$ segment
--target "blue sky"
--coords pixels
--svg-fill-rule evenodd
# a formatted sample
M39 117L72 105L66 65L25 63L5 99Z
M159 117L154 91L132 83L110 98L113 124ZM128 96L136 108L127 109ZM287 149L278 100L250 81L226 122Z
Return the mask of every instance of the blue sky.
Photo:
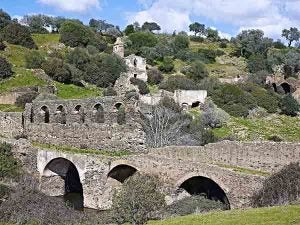
M40 13L50 15L77 18L88 24L89 18L99 18L104 19L123 28L128 24L137 21L141 23L148 21L155 21L161 25L163 31L168 32L188 30L188 26L191 22L198 21L219 30L222 36L227 37L235 35L242 30L255 28L264 30L266 35L275 39L279 38L283 28L296 27L300 28L300 0L0 0L0 7L7 11L10 15L18 17L28 14L33 14Z

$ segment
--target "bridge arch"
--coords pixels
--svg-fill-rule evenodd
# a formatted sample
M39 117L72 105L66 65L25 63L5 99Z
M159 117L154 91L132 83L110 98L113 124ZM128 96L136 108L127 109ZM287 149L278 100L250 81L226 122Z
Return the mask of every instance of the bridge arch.
M82 209L84 205L83 192L83 188L82 183L77 167L69 160L65 158L59 157L60 158L55 158L48 162L43 171L41 181L41 185L42 191L46 192L49 196L63 196L65 201L67 202L76 209Z
M106 177L114 179L120 182L120 183L124 183L126 179L127 179L135 174L138 170L138 169L133 166L126 164L119 164L111 169Z
M176 186L177 191L178 190L184 190L190 195L202 195L211 200L219 201L225 204L228 209L230 209L230 203L228 198L226 194L227 190L224 186L222 182L220 182L217 178L215 179L212 177L205 174L199 174L195 173L197 174L190 174L180 179Z

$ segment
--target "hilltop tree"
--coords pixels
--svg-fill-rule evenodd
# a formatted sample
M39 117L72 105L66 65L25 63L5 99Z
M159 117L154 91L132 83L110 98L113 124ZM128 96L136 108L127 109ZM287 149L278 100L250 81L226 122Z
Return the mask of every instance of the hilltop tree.
M51 26L50 25L50 18L47 16L39 14L40 15L26 15L22 18L21 22L29 26L32 33L48 33L48 31L45 27Z
M89 26L95 29L96 32L101 32L99 33L106 32L108 29L116 27L112 24L107 23L106 20L101 20L91 19L89 23Z
M127 36L135 32L134 25L131 24L129 25L125 28L124 32Z
M189 26L190 31L191 31L195 33L195 37L196 36L198 35L196 34L205 35L206 31L205 29L205 25L203 24L201 24L197 22L194 23Z
M300 37L300 31L296 28L291 27L288 31L288 29L284 29L282 32L282 37L284 37L289 41L288 46L291 47L292 42L295 41L299 41Z
M217 30L211 28L207 28L206 31L206 35L207 39L211 40L212 41L216 41L220 40L219 33Z
M153 32L154 31L160 31L161 29L161 28L157 23L153 22L145 22L142 27L142 30L147 31Z

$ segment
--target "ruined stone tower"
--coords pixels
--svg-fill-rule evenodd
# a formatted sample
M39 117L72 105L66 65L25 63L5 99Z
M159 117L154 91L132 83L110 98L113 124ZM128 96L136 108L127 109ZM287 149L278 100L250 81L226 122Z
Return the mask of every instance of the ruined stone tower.
M122 58L124 58L124 44L121 37L118 37L116 42L115 43L113 48L113 52L118 55Z

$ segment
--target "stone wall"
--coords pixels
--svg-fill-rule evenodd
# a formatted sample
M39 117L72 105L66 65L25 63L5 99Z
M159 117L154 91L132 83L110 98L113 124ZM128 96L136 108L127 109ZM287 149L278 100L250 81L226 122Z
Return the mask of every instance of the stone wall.
M23 133L23 125L22 127L23 122L22 117L22 113L6 112L0 112L0 135L10 138L20 135Z
M220 143L209 144L205 146L191 147L186 146L182 147L168 147L160 149L156 149L151 151L154 155L158 154L167 158L173 158L198 162L208 162L234 166L269 172L273 172L277 171L286 165L292 162L300 162L300 143L286 143L264 142L252 142L246 143L225 141Z
M144 143L145 139L143 130L139 122L140 117L136 109L136 102L132 101L126 101L125 99L117 97L107 97L103 98L84 100L72 100L66 101L62 100L46 101L37 101L27 105L24 113L25 123L25 131L29 139L37 142L88 148L111 150L117 151L121 150L140 151L145 149ZM120 108L124 108L124 123L119 124Z
M191 106L196 103L198 107L200 103L204 103L207 96L207 91L203 90L176 90L174 96L174 100L180 105L186 105Z

